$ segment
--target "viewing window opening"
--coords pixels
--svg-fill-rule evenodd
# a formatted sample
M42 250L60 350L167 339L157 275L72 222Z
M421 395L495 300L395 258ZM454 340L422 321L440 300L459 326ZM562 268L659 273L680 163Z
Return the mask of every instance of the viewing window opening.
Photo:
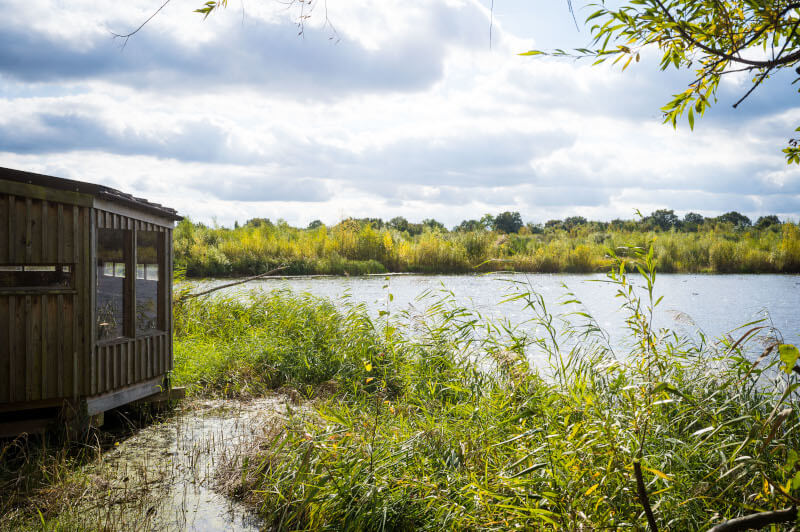
M125 241L129 238L127 230L98 228L97 233L97 244L96 248L97 266L96 317L96 334L98 340L109 340L124 336L124 322L126 297L125 293L126 277L126 265L129 261L130 250Z
M73 288L73 269L71 264L22 264L18 265L0 265L0 288L38 288L69 289Z
M136 292L136 334L161 329L160 324L162 320L163 310L159 297L160 270L159 266L162 262L163 256L163 247L159 241L159 233L150 231L138 231L137 236Z

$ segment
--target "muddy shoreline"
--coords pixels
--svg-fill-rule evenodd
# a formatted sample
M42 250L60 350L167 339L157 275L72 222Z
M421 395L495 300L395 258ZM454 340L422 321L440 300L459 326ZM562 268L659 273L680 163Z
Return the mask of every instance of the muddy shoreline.
M19 508L4 517L0 530L18 530L20 526L34 526L40 529L130 530L135 531L165 530L198 531L257 531L266 527L254 508L222 493L226 488L219 479L230 479L233 472L219 470L236 462L237 449L263 438L265 432L286 420L288 396L277 394L265 398L217 400L186 400L163 418L144 425L114 442L94 460L73 469L60 481L42 489L27 508Z

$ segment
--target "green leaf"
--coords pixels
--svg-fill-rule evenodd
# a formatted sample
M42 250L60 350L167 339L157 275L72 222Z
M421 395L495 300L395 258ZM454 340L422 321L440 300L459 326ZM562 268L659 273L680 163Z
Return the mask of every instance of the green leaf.
M779 347L779 353L781 361L784 362L783 371L790 375L800 355L798 348L791 344L781 344Z
M602 9L595 12L586 18L585 22L587 23L592 20L598 17L603 15L605 13L605 9Z
M689 436L700 436L714 430L714 426L708 426L693 433Z
M517 55L524 56L543 55L544 55L544 52L537 50L531 50L527 52L520 53Z
M798 458L798 453L794 449L790 449L787 454L787 461L785 467L786 471L792 469L797 462L799 457Z
M792 488L793 490L797 490L800 486L800 471L798 471L792 480Z
M642 468L643 469L648 471L666 480L671 481L674 479L661 471L651 468L645 466L641 466Z
M529 473L545 467L548 465L545 463L537 463L521 471L510 477L508 478L516 478Z
M628 59L624 65L622 69L623 72L628 67L631 62L633 58L633 56L629 56Z

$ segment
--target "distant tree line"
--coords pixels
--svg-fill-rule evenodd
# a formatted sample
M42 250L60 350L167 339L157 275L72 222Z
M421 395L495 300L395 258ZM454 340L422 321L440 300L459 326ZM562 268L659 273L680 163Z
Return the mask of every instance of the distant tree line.
M759 216L754 225L749 217L736 211L731 211L715 217L706 217L694 212L689 212L681 218L672 209L658 209L647 216L643 216L638 220L630 220L614 219L609 222L589 221L581 216L569 217L563 220L549 220L543 226L532 224L526 225L533 233L542 232L543 228L560 229L570 231L575 227L588 225L597 230L648 231L665 231L674 230L684 232L695 232L704 226L715 226L719 224L729 224L733 229L740 230L751 228L765 229L775 225L776 229L782 222L776 215Z
M191 276L253 275L283 265L289 266L287 273L302 274L326 273L355 275L390 272L453 273L500 270L555 273L560 272L574 273L604 271L609 265L608 249L621 253L628 247L645 247L653 243L658 269L663 272L778 273L800 273L800 226L771 215L758 217L754 225L748 217L733 211L712 218L690 212L681 218L671 210L661 209L634 220L590 221L582 216L525 224L519 212L508 212L465 220L450 230L432 217L415 224L400 216L386 221L379 218L346 219L328 226L316 219L304 228L292 227L283 219L253 218L232 229L218 226L210 227L184 219L174 230L175 261Z
M552 219L542 223L524 222L520 213L515 211L506 211L493 216L487 213L479 219L470 219L464 220L449 231L444 224L432 218L425 219L418 223L409 222L405 217L398 216L385 221L381 218L348 218L353 222L357 222L360 226L369 225L378 230L386 228L406 233L410 236L420 235L427 230L445 233L456 232L492 231L508 234L524 233L528 234L541 234L545 232L561 230L568 232L581 227L597 231L613 230L622 231L666 231L695 232L705 227L713 227L719 224L729 224L734 230L778 228L782 222L777 215L769 215L761 216L753 223L750 218L736 211L730 211L715 217L707 217L691 211L681 218L671 209L654 210L650 215L630 220L614 219L609 222L591 221L582 216L572 216L561 219ZM256 227L274 225L268 218L252 218L245 223L244 227ZM307 228L313 230L325 225L318 219L309 223ZM279 224L287 223L279 219ZM234 227L240 227L237 221Z

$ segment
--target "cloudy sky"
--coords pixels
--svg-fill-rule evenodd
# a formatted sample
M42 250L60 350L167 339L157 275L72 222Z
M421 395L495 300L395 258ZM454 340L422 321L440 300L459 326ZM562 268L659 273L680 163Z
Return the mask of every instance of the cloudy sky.
M589 42L586 29L577 30L564 2L548 0L496 0L490 47L489 0L327 0L327 20L322 0L298 36L297 9L275 0L230 0L229 8L204 20L192 11L203 3L199 0L173 0L124 46L110 34L130 32L156 10L164 0L99 1L94 0L0 0L0 166L101 183L171 206L193 219L227 225L253 217L281 218L302 227L315 218L331 224L347 216L435 218L449 225L488 213L515 210L534 223L577 214L593 219L631 218L636 208L645 213L660 207L713 215L734 209L754 217L774 213L797 220L800 215L800 168L786 166L781 149L800 121L800 101L788 75L775 76L735 111L730 106L747 90L748 78L727 78L718 94L719 102L690 132L685 122L676 130L661 124L659 109L690 80L687 73L658 71L655 51L625 71L581 63L517 56L528 49L580 46ZM587 13L575 2L580 22Z

